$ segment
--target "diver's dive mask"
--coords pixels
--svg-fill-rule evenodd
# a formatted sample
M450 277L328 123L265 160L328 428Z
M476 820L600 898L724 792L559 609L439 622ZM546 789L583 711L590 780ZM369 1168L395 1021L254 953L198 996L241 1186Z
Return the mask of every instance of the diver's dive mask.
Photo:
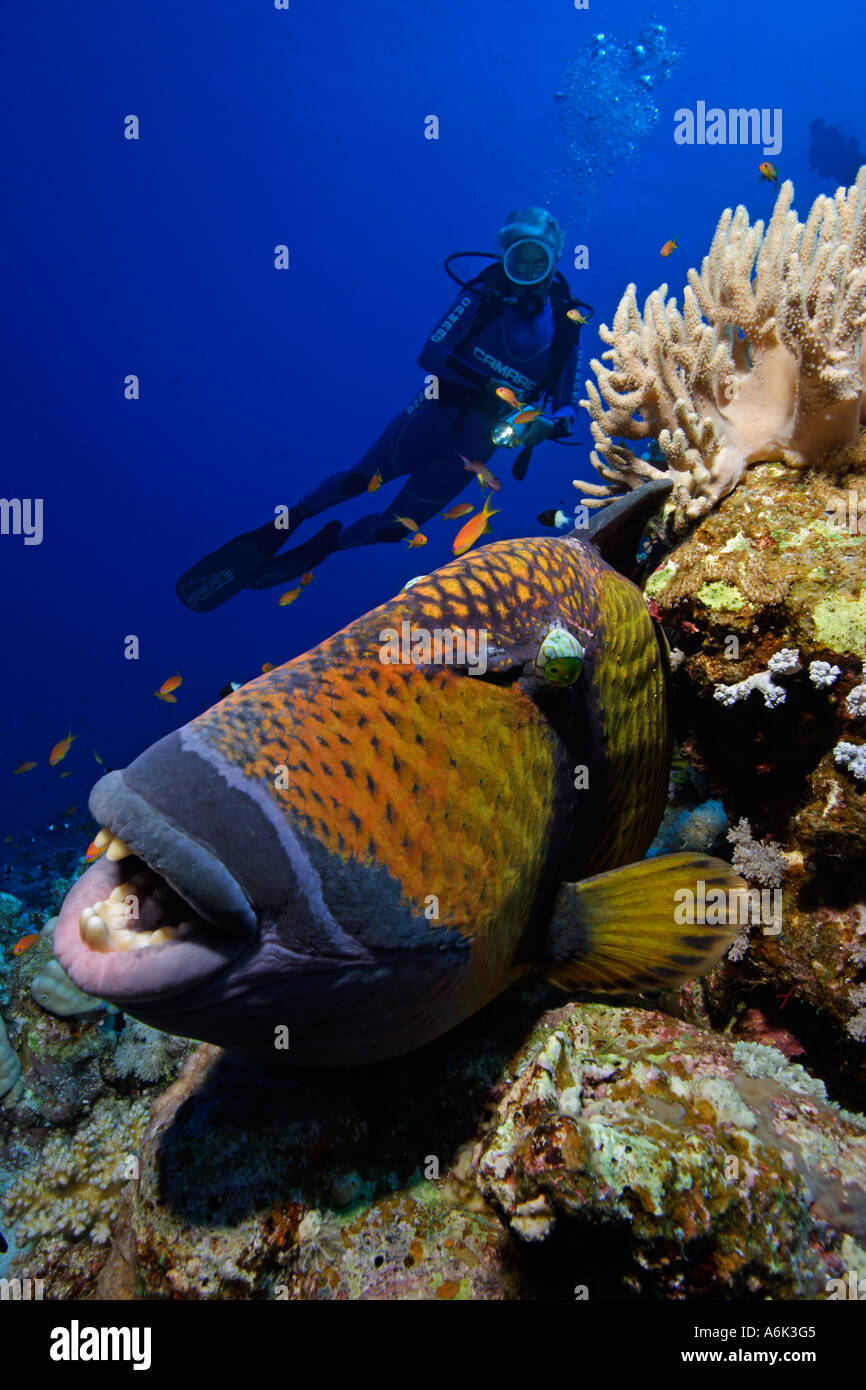
M553 271L555 260L552 250L542 242L533 238L525 237L514 242L503 252L502 263L504 273L511 282L519 286L538 286L547 279Z

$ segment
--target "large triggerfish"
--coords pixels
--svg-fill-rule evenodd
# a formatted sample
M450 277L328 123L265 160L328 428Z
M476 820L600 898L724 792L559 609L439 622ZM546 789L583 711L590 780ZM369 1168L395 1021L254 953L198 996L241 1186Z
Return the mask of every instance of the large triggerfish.
M76 985L154 1027L296 1066L361 1064L407 1052L451 1030L521 978L536 972L566 988L616 993L667 988L699 975L717 961L736 934L723 913L710 925L680 906L745 888L724 862L691 853L643 859L664 810L670 760L667 647L637 587L604 560L597 544L571 536L499 541L454 560L308 652L251 681L96 784L89 801L105 852L72 887L54 930L56 955Z

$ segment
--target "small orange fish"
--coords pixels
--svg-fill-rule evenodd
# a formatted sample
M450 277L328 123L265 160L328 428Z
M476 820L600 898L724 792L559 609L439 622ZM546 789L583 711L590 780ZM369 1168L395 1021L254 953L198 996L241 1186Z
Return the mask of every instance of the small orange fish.
M56 744L49 755L49 763L52 767L63 760L67 755L71 747L72 741L78 736L73 736L70 731L65 739Z
M427 538L419 531L411 536L407 542L407 548L415 548L427 544Z
M371 493L377 491L381 486L383 481L381 473L378 469L371 478L367 486L367 491Z
M21 938L12 949L12 955L17 956L23 953L38 942L40 938L39 934L35 933L30 933Z
M675 239L671 239L664 244L661 249L660 252L661 257L666 258L670 256L678 247L678 241Z
M761 177L767 181L774 182L778 182L778 172L775 166L769 161L762 161L759 166L759 170Z
M566 317L575 322L584 325L588 322L588 316L582 314L578 309L573 308L569 310L568 309Z
M540 416L541 412L537 409L526 409L516 416L512 418L511 423L514 425L519 425L530 422Z
M504 387L498 387L495 393L498 397L517 410L525 408L523 403L519 401L514 392L510 388Z
M274 664L269 662L266 662L262 664L261 670L263 674L275 669Z
M164 693L160 691L154 691L154 695L162 701L168 703L177 703L177 697L170 693Z
M300 585L304 587L308 586L312 581L314 577L314 571L311 570L300 577Z
M93 753L94 757L98 764L104 765L104 761L103 759L94 748Z
M153 693L160 695L167 695L179 688L182 683L182 678L178 673L163 682L158 691Z
M460 556L470 549L484 532L489 530L489 518L493 515L498 513L499 509L489 510L490 493L485 499L482 511L465 523L455 537L452 547L452 553L456 556Z
M87 848L84 855L86 863L92 863L102 855L112 841L113 837L109 831L102 829L97 834Z
M286 606L294 602L299 597L301 590L299 586L286 592L279 598L279 606Z
M457 504L445 512L441 514L441 519L444 521L457 519L468 514L474 510L473 504L466 502Z
M462 460L467 471L474 472L477 476L479 483L482 487L487 487L494 491L501 491L501 483L484 463L478 460L470 460L462 455L458 455Z
M18 775L31 770L37 766L36 762L32 761L22 762L14 771L12 775Z
M59 774L61 780L63 779L73 774L71 769L70 769L64 771Z
M74 804L64 810L63 815L66 816L70 816L77 812L79 808L77 804Z
M419 529L418 524L410 517L406 517L395 514L395 520L399 522L411 532L417 532Z

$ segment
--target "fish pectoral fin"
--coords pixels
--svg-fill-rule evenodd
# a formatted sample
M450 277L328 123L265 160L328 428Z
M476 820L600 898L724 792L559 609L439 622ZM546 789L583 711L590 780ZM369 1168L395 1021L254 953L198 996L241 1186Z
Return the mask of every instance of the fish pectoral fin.
M679 853L647 859L573 883L563 884L552 911L543 963L548 980L564 988L583 989L603 994L668 989L702 975L718 961L741 930L749 904L747 884L726 862L700 854Z

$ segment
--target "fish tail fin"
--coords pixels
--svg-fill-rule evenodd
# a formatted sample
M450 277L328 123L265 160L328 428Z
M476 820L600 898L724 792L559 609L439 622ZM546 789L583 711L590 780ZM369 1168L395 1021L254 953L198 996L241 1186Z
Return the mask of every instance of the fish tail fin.
M543 959L548 980L564 988L585 989L602 994L667 989L702 975L718 961L737 936L751 906L746 883L726 862L702 854L678 853L647 859L573 883L563 884L553 910Z

